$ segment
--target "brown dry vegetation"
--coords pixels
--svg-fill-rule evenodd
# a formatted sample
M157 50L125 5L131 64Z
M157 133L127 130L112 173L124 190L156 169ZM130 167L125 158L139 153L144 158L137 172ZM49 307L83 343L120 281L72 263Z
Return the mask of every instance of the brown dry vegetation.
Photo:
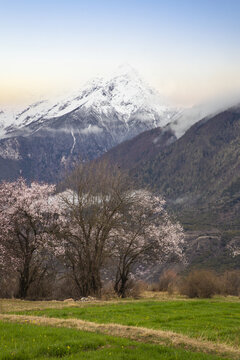
M116 302L116 300L108 301L99 300L83 301L75 301L72 299L67 299L64 301L33 301L13 299L12 300L6 299L0 299L0 313L16 312L21 311L35 310L54 309L60 309L68 307L86 307L92 304L101 306L102 305L110 304L111 303Z
M90 299L86 301L76 301L73 299L67 299L63 301L52 300L50 301L34 301L14 299L0 299L0 313L16 312L23 311L33 310L56 309L60 309L68 307L87 307L90 305L98 306L102 306L117 303L127 303L134 302L134 303L143 301L147 299L152 299L158 301L178 300L181 301L195 301L190 299L185 296L177 294L170 294L167 292L154 291L148 290L143 290L139 299L135 299L129 298L127 299L111 298L99 300L100 299ZM214 300L224 301L229 302L240 302L240 297L232 296L222 296L218 295L214 296Z

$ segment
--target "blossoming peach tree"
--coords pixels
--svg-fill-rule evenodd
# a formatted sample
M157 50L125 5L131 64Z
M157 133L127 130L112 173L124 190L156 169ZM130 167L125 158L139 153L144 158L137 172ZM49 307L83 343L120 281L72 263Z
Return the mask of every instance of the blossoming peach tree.
M150 192L145 190L139 190L132 192L133 201L127 210L121 215L122 219L122 226L118 229L112 231L113 251L113 256L116 267L116 272L114 284L115 291L120 297L125 297L128 282L131 277L142 277L148 270L153 268L156 262L162 262L168 260L172 260L183 261L183 253L184 235L183 230L179 223L172 221L164 207L165 203L162 197L154 195Z
M54 234L54 225L59 208L56 201L51 196L55 190L55 186L33 182L29 187L22 178L14 182L3 182L0 186L0 264L3 269L12 269L18 274L19 280L19 288L17 296L21 298L26 298L29 287L36 279L40 271L44 271L44 267L47 266L47 262L52 234Z

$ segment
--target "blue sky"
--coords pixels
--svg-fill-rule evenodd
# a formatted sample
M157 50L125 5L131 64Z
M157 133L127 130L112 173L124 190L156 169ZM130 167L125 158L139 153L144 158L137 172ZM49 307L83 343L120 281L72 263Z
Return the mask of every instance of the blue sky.
M94 0L83 1L79 0L4 1L0 1L0 42L1 46L0 67L0 104L27 101L32 98L80 87L89 79L97 75L107 75L119 65L126 62L135 67L149 83L178 104L189 105L203 101L207 98L235 92L240 89L240 0L161 0L157 1L147 0L98 1Z

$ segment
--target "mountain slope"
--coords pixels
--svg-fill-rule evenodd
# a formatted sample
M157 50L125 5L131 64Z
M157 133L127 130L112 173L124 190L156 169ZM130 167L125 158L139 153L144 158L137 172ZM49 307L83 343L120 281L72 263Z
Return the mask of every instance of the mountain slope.
M135 168L148 160L150 161L158 153L171 144L177 140L176 136L169 126L161 128L160 127L143 132L132 139L123 142L111 149L105 154L100 158L104 158L113 163L117 163L119 167L130 169Z
M169 211L173 213L184 226L186 233L186 253L191 266L210 268L218 270L236 268L240 267L239 256L233 258L229 249L240 241L240 112L240 107L235 107L222 112L210 118L201 120L190 128L181 138L169 144L165 141L162 146L163 133L166 140L171 138L171 132L155 129L146 132L128 141L117 146L106 153L104 157L116 163L121 167L129 169L130 173L134 178L139 187L149 186L155 191L164 195L167 201ZM136 155L137 150L142 151Z
M240 176L240 150L239 146L240 136L240 108L232 108L221 113L207 120L204 119L191 127L184 136L150 160L141 165L142 169L138 168L135 172L140 173L144 169L145 177L145 181L154 187L158 187L168 198L175 202L181 202L202 204L207 202L224 201L223 195L228 193L232 195L237 194L238 190L237 186L233 187L233 183L237 183Z
M137 179L140 185L147 185L163 194L173 206L182 210L192 208L198 209L214 206L215 210L221 208L222 212L227 212L231 219L237 211L240 197L240 107L233 107L210 118L201 120L190 128L181 138L169 144L168 138L172 139L172 132L155 129L144 133L135 138L117 146L104 155L121 166L130 168L130 173ZM167 142L165 147L160 145L164 135ZM136 158L136 146L142 151Z

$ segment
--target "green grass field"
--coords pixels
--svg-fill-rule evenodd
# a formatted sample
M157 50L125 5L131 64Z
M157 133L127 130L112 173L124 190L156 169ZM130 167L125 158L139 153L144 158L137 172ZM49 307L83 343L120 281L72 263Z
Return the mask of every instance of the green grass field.
M47 327L25 324L10 323L0 322L0 360L7 360L60 359L70 359L93 360L97 359L128 360L153 360L157 359L166 360L212 360L223 359L222 357L206 354L196 353L182 349L141 343L119 338L93 333L86 332L70 329Z
M233 302L208 300L174 301L159 301L149 300L138 302L123 302L101 306L92 305L83 308L79 308L70 307L62 309L47 309L40 311L29 311L23 313L41 316L45 316L59 318L74 318L101 323L116 323L131 326L138 326L155 329L169 330L187 335L193 337L230 344L236 347L240 346L240 301Z
M190 300L182 298L169 298L161 296L161 298L154 299L150 297L138 300L96 301L86 303L70 301L64 302L36 302L16 300L0 300L0 360L63 359L73 359L90 360L101 359L152 360L156 359L167 360L198 360L229 359L240 360L240 302L238 298L225 298L221 297L208 300ZM40 317L30 318L29 314ZM109 322L115 325L108 326Z

